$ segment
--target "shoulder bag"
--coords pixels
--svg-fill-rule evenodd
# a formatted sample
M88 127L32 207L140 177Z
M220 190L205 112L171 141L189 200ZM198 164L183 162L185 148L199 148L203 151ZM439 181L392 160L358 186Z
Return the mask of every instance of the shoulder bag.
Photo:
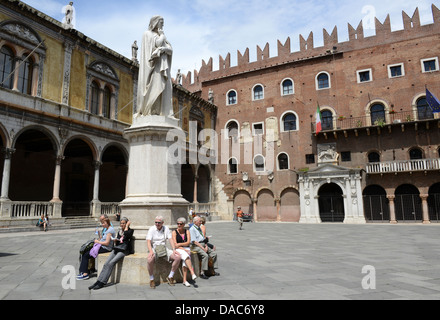
M160 258L168 256L167 255L167 249L166 245L156 245L155 250L154 248L155 252L156 258ZM166 231L165 226L163 226L164 230L164 242L166 242Z

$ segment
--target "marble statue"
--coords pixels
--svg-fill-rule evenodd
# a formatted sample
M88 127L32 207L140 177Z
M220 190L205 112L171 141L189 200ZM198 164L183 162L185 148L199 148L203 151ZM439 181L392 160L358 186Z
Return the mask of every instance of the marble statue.
M63 8L63 12L65 15L63 22L66 29L70 29L74 28L75 20L75 10L73 6L73 2L70 2L68 5Z
M175 83L179 85L181 85L182 78L182 74L179 68L178 71L176 75L176 78Z
M173 116L172 97L172 89L171 66L173 50L163 31L164 21L161 16L152 16L148 29L143 35L140 55L140 59L137 100L138 112L134 117L155 115L166 116Z
M134 42L132 46L132 59L133 61L137 61L137 57L138 51L137 41L134 41Z

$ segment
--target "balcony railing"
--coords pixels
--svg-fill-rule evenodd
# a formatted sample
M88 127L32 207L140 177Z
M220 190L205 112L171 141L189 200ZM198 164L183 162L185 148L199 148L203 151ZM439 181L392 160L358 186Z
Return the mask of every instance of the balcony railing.
M358 129L372 127L382 127L394 124L402 124L417 121L424 121L435 120L432 113L418 113L416 119L414 116L414 111L409 111L397 112L391 111L382 116L374 115L376 116L348 117L341 116L337 118L327 119L323 118L321 123L323 132L328 131ZM316 133L316 122L312 124L312 132Z
M399 172L414 172L427 171L440 170L440 159L421 159L419 160L395 161L372 163L367 164L366 168L366 172L369 174L398 173Z
M48 215L50 218L53 214L53 204L49 202L38 202L22 201L12 202L11 211L11 218L34 218L39 217L42 215Z

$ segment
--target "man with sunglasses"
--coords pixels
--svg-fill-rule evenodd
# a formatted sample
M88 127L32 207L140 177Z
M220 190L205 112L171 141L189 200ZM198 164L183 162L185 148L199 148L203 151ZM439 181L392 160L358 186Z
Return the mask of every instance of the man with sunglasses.
M150 288L155 289L154 272L154 265L157 258L156 254L155 249L158 245L166 245L166 241L168 238L172 250L167 248L167 254L165 258L172 264L171 270L167 278L168 284L174 286L176 282L174 279L174 273L178 268L180 264L181 258L180 254L176 251L176 247L171 235L170 229L163 225L164 221L162 216L155 217L155 226L152 226L149 230L146 237L149 252L148 257L148 271L150 275Z

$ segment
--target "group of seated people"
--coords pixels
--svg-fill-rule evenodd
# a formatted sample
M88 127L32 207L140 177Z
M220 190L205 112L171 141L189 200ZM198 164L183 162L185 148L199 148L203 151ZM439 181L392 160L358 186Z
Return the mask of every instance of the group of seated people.
M209 279L206 274L210 267L209 260L211 259L212 263L211 267L217 270L217 255L213 246L209 243L203 221L199 216L194 217L193 222L189 229L185 229L186 219L180 217L177 221L177 229L172 231L165 225L163 217L159 216L155 218L154 226L149 229L146 237L148 250L147 266L150 277L150 288L155 289L154 270L155 264L160 257L171 263L171 271L166 279L169 285L174 286L176 283L174 276L182 261L183 286L190 287L190 284L187 279L187 274L189 269L193 282L197 277L191 262L191 252L198 254L201 258L201 264L200 277L203 279ZM103 288L107 283L112 273L114 266L127 255L134 252L132 239L133 237L133 229L130 229L130 221L125 217L120 219L120 229L117 234L108 217L104 215L99 218L103 229L97 240L94 240L93 247L82 254L77 280L88 280L90 275L89 262L90 258L96 258L98 254L103 253L111 253L110 254L99 275L96 282L88 288L90 290L97 290ZM219 273L215 272L211 275L219 275ZM168 240L169 248L167 245Z

